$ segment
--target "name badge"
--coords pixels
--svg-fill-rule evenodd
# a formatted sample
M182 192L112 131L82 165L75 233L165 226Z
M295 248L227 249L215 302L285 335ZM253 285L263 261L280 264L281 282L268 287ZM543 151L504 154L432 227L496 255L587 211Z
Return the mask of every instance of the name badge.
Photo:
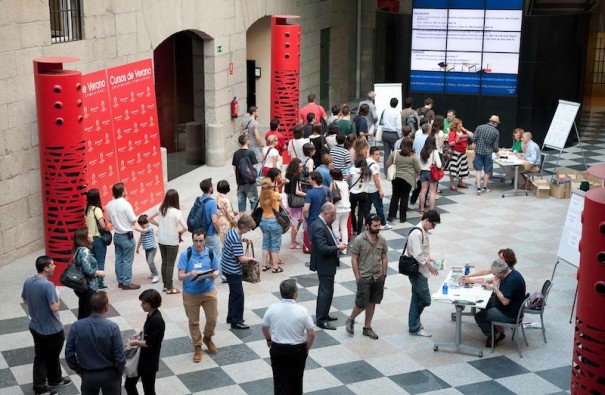
M202 264L201 262L197 262L195 263L194 264L194 269L200 269L202 268Z

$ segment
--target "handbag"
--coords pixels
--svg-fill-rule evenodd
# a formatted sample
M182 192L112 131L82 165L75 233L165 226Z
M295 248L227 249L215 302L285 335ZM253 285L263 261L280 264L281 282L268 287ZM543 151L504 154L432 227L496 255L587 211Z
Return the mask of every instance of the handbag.
M277 210L273 209L273 212L277 221L280 225L282 228L282 234L284 234L290 229L291 225L290 218L286 210L280 205L279 210Z
M80 265L75 264L79 253L82 247L77 250L73 262L67 265L60 277L61 284L76 291L83 292L88 291L89 287L88 280L85 275Z
M379 123L376 129L375 137L375 141L382 142L383 127L383 123L384 109L383 111L380 118Z
M259 206L256 206L258 207L254 209L251 215L256 225L254 228L255 230L256 228L256 227L260 226L260 221L261 223L263 213L263 209Z
M138 366L140 357L141 347L137 346L132 346L126 345L124 353L125 355L125 365L123 371L123 375L128 378L131 377L138 377ZM141 332L136 336L138 341L143 339L143 332Z
M432 181L438 181L442 179L444 175L444 171L443 168L436 167L434 163L430 165L430 174ZM437 151L433 151L433 153L435 152Z
M292 189L295 191L289 194L288 195L288 206L291 208L302 208L304 205L304 196L299 196L295 194L296 187L292 185ZM300 183L300 179L298 182L298 188L302 190Z
M331 190L332 198L332 202L335 203L336 203L342 200L342 197L341 192L338 186L334 181L333 183L334 187L336 187Z
M242 281L253 283L257 283L261 281L260 278L260 271L259 262L255 260L241 263L242 269ZM246 246L244 254L245 257L250 257L255 258L253 242L247 239L243 239L242 242L246 243Z
M112 241L112 233L107 230L101 228L98 220L95 215L95 218L100 236L106 246L107 246L111 245ZM93 215L94 217L94 213L93 211Z
M413 257L406 255L407 246L407 242L409 239L409 235L416 229L421 229L417 227L413 227L408 234L408 238L404 247L402 254L399 259L399 266L398 268L400 273L407 276L413 276L419 273L419 262Z
M392 181L395 179L396 171L396 159L398 155L397 152L393 152L393 162L387 169L387 173L386 177L387 181Z

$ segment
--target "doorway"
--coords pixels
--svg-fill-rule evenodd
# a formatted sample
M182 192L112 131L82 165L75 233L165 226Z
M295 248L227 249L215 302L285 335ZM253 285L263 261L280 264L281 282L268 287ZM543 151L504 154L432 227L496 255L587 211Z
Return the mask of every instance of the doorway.
M326 28L320 30L320 90L319 94L320 98L320 103L329 114L331 114L330 97L330 60L331 38L331 28Z

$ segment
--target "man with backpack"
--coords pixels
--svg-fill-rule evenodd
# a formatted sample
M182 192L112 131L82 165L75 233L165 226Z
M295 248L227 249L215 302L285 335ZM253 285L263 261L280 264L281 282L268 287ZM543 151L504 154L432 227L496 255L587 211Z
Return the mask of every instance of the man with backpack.
M402 126L409 126L414 133L419 127L418 113L412 108L413 102L411 97L404 98L403 107L404 107L401 113Z
M417 109L416 111L419 117L422 118L426 118L427 120L430 124L432 127L435 117L435 113L432 109L433 105L433 101L432 98L429 97L424 100L424 106Z
M246 210L246 198L250 201L251 210L255 209L258 203L258 190L256 182L258 163L256 156L248 147L249 141L248 137L241 134L238 138L238 142L241 148L234 153L232 163L235 172L236 182L238 187L237 191L238 207L239 212L244 213Z
M261 158L261 151L264 146L264 142L260 135L260 126L257 120L259 109L255 106L251 106L249 109L248 114L242 121L242 134L246 135L249 140L249 147L254 153L256 156L258 162Z

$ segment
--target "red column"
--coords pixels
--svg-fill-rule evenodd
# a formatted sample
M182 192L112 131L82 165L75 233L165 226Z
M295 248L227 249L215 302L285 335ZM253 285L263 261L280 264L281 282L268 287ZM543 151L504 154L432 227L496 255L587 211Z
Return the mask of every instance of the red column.
M74 231L85 224L83 213L85 202L84 194L86 190L86 168L85 145L82 123L83 119L82 102L82 74L78 71L63 69L63 63L77 61L77 58L40 58L33 61L37 109L43 218L46 254L53 258L57 266L52 281L58 285L58 278L66 265L71 259L72 240Z
M300 63L300 24L287 24L287 19L298 18L298 16L284 15L272 16L271 30L271 92L270 115L271 119L276 118L280 120L279 131L285 135L287 143L292 137L292 129L297 123L299 108L299 85ZM284 150L284 163L289 163L289 155Z
M577 309L575 327L571 390L571 394L605 394L605 388L605 188L597 188L588 191L585 196L584 209L582 213L582 237L579 245L580 255L580 265L578 271L578 286Z

